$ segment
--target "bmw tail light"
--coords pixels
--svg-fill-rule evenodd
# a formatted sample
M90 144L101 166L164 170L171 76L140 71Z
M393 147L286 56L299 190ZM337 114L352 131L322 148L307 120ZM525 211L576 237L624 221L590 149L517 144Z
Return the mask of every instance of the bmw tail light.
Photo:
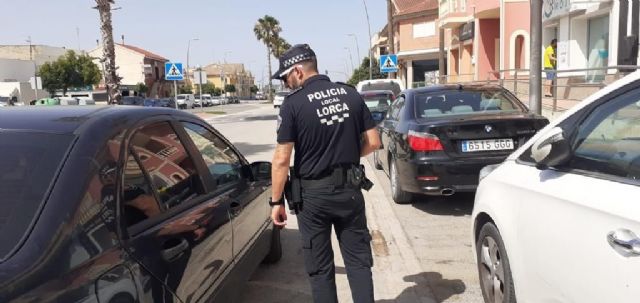
M411 148L415 151L421 152L438 151L444 151L443 147L438 137L432 134L420 132L412 131L410 130L408 134L408 142Z

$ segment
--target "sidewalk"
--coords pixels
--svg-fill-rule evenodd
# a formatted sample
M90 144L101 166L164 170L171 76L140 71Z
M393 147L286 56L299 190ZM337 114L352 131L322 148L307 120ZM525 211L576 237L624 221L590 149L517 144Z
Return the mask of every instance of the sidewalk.
M554 101L553 98L545 97L542 100L542 115L546 117L550 120L553 120L561 115L567 110L581 102L579 101L563 99L556 99L556 111L553 110L553 105Z
M368 192L364 191L368 224L373 239L371 244L374 256L374 265L372 269L376 303L436 303L430 285L424 277L424 271L392 208L391 202L386 197L375 174L369 173L372 182L377 185ZM240 302L261 302L266 303L285 302L289 303L312 302L311 293L304 267L296 215L288 215L287 225L282 234L284 257L278 264L261 266L248 283ZM334 233L332 241L334 250L336 271L336 281L339 303L353 303L342 256ZM375 170L365 158L362 162L368 172Z

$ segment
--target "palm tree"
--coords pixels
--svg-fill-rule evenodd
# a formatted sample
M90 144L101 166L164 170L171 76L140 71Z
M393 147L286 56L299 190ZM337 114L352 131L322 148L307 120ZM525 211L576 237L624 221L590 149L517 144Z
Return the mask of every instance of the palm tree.
M97 5L95 8L98 9L100 17L100 23L103 45L103 58L101 59L104 63L104 67L105 83L109 99L109 104L118 104L121 98L120 87L120 82L121 78L117 75L115 59L115 47L113 37L113 31L111 13L111 5L114 4L114 0L95 0Z
M264 17L259 19L254 27L254 32L258 40L263 42L267 48L268 66L269 76L270 78L272 74L271 61L272 50L275 43L279 37L279 35L282 30L278 20L271 16L265 15ZM269 92L269 101L273 103L273 97L271 79L269 78L268 86Z
M272 49L272 53L274 57L279 58L284 52L290 48L291 48L291 46L284 38L280 37L278 37L275 41Z

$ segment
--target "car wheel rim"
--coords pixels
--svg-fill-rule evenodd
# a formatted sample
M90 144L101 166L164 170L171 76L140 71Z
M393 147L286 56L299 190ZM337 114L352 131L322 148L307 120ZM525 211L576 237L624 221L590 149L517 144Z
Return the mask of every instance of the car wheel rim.
M482 286L490 302L501 303L503 302L505 287L505 270L503 266L502 258L498 244L492 237L485 237L480 248L480 273Z

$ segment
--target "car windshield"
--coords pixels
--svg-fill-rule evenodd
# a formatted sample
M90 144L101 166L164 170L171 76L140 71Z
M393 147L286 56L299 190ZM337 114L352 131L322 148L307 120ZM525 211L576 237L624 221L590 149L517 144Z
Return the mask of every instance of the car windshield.
M54 135L47 133L4 132L0 131L0 149L1 153L0 160L0 244L0 260L5 259L19 244L24 235L28 232L30 226L42 205L61 165L73 141L73 135Z
M392 97L390 94L386 93L380 93L378 94L363 94L362 96L368 108L372 109L375 108L384 108L388 107L391 103L392 101Z
M182 100L186 99L186 96L179 96L181 95L177 96L177 98L178 100Z
M417 118L426 118L453 115L467 115L487 113L503 113L522 112L526 109L511 95L502 90L496 89L467 89L463 90L448 90L436 92L419 93L414 96L416 115Z

